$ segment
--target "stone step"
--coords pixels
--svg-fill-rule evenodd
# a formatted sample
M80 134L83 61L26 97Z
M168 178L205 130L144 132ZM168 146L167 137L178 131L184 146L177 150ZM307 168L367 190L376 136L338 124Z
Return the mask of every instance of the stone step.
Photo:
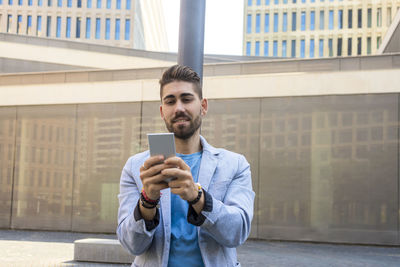
M104 239L88 238L74 241L74 260L77 261L94 262L117 263L127 263L131 264L135 257L127 252L121 245L118 240L112 239Z

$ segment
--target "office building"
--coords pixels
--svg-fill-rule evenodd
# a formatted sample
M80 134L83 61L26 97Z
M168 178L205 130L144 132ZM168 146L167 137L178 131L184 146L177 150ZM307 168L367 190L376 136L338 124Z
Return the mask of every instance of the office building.
M164 20L161 7L161 0L142 1L138 0L18 0L0 0L0 32L5 33L61 39L114 46L159 51L168 51L168 46ZM157 31L151 30L155 27L142 19L152 20L157 27Z
M376 54L379 47L400 6L400 0L382 0L376 1L366 0L246 0L244 4L244 24L243 55L249 55L275 57L310 58L321 58L341 56L351 56Z

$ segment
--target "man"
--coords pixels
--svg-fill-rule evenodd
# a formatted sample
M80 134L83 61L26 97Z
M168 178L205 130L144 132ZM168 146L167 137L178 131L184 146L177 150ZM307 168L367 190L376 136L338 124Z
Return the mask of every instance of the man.
M244 156L225 150L212 147L200 134L201 119L206 115L208 108L207 99L203 98L199 76L187 66L174 65L165 71L160 81L160 95L161 99L160 112L168 130L174 133L177 156L165 159L161 156L149 157L149 150L135 155L128 160L122 172L119 198L120 202L117 233L120 243L131 253L137 256L132 266L190 266L241 266L237 261L236 247L244 243L248 236L253 215L254 193L252 189L250 167ZM176 179L166 182L169 177L176 177Z

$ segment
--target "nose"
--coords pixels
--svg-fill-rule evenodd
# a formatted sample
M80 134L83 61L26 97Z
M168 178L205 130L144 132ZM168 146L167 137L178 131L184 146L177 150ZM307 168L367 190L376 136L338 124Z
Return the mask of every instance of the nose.
M176 103L175 108L175 113L183 112L185 111L184 104L183 105L182 101L178 100Z

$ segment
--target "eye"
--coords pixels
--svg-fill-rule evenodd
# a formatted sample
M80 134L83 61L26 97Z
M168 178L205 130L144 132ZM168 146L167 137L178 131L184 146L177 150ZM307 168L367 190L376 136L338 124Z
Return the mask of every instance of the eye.
M172 99L168 99L164 101L164 104L169 105L171 105L175 103L175 100Z
M182 102L187 103L191 102L192 100L192 98L188 97L186 97L182 99Z

